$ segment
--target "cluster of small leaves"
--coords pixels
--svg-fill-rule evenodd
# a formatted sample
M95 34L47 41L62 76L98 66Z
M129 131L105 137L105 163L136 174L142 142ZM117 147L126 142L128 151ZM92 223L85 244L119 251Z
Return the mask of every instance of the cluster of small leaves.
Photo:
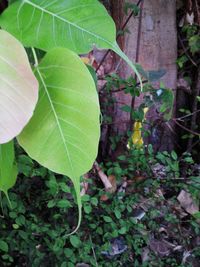
M86 263L92 266L111 266L116 267L121 266L140 266L144 267L157 266L182 266L179 258L158 257L151 250L150 254L151 260L145 263L141 262L144 247L148 246L153 233L157 236L162 217L162 225L168 224L173 229L173 233L181 238L176 231L179 226L179 218L166 206L160 206L163 201L162 197L158 198L152 197L161 183L154 178L149 178L141 184L133 184L137 192L129 194L123 192L106 193L109 199L106 203L100 199L105 193L104 189L94 184L94 178L88 179L90 192L82 197L84 212L84 219L80 229L75 235L64 238L65 231L69 232L76 224L76 209L72 197L75 193L66 177L54 174L45 168L40 166L19 149L17 159L19 167L20 176L15 186L10 194L10 198L13 209L9 208L4 196L1 201L4 208L0 220L0 266L21 266L25 265L35 267L40 266L45 267L49 266L66 267L76 266L77 263ZM175 153L159 153L155 159L151 146L146 152L141 151L136 154L124 155L119 156L119 162L124 162L128 167L128 173L125 173L121 164L106 167L108 173L115 174L120 185L124 174L129 179L133 178L135 169L140 165L140 170L146 171L148 166L146 160L163 163L166 167L171 166L169 172L176 171L175 163L178 159ZM116 239L123 239L127 248L123 253L113 258L106 257L105 252L110 252L112 241ZM149 207L144 217L138 220L135 216L135 208L141 201L141 196L150 198ZM199 234L200 229L195 217L190 226L192 232ZM167 175L168 179L167 188L174 188L175 183L171 181L171 176ZM185 155L185 161L191 161L190 155ZM187 247L184 237L181 241ZM131 158L137 157L137 162ZM198 251L194 252L198 255Z
M190 51L192 57L194 56L198 56L198 55L200 52L200 42L199 27L196 25L185 25L182 29L182 33L185 37L185 48L186 50L188 46L189 53ZM180 69L183 69L190 60L190 58L184 53L177 59L177 63Z
M148 83L144 85L143 96L144 100L140 106L136 109L132 109L131 105L122 105L121 110L130 114L133 121L144 121L144 108L146 107L148 108L155 107L158 112L163 115L165 120L170 120L172 115L173 106L174 100L174 96L172 90L165 87L163 83L160 83L160 89L158 90L153 87L150 82L156 81L160 79L165 74L164 70L155 71L151 71L145 72L144 70L140 69L143 76L147 78ZM112 123L113 118L111 112L109 112L110 108L117 102L117 98L115 97L115 93L122 91L126 94L130 94L132 98L139 97L141 93L139 86L135 78L131 77L124 79L120 77L117 74L113 74L106 77L106 86L102 96L106 95L106 101L102 101L102 108L104 117L103 120L106 123Z
M109 175L113 174L117 176L118 178L125 177L132 178L139 173L142 173L144 169L145 171L149 176L151 173L150 162L153 163L153 159L154 155L153 152L152 147L153 146L149 145L148 149L144 148L138 149L133 145L132 144L131 149L127 149L127 153L124 154L119 156L118 157L116 162L110 162L106 163L107 174Z

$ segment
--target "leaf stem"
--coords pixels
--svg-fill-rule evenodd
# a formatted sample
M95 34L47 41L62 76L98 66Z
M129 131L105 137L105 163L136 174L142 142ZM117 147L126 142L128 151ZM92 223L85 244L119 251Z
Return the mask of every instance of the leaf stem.
M94 247L93 242L91 236L91 234L89 237L91 245L92 245L92 249L93 255L96 265L96 267L99 267L97 260L97 259Z
M38 60L36 52L34 48L32 47L31 49L33 54L34 60L35 61L34 66L37 67L39 63L38 64Z
M4 210L2 202L2 192L0 190L0 204L2 212L2 214L3 216L0 216L2 218L4 218L4 214Z

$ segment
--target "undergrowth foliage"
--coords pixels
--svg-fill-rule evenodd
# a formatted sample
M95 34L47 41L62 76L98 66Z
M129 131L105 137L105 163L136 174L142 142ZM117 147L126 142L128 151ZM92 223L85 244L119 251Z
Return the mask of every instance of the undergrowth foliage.
M191 216L182 217L183 212L180 208L175 197L179 189L184 189L191 193L194 199L199 200L199 178L195 174L193 170L188 168L187 180L183 181L176 179L180 174L181 163L186 162L193 164L191 156L187 154L180 161L174 151L170 153L164 152L155 155L150 145L147 149L136 150L133 146L126 154L120 155L118 162L108 162L102 168L107 175L114 174L116 178L117 189L115 193L106 192L98 183L93 172L88 180L89 186L88 194L82 197L84 216L82 226L76 234L72 235L66 239L63 235L76 225L76 206L72 201L72 197L75 193L70 181L66 182L66 177L56 174L41 166L26 155L22 149L17 145L16 155L19 169L19 177L16 184L10 191L10 199L13 209L10 210L6 197L2 197L3 211L0 218L0 266L63 267L73 267L82 262L91 266L113 267L126 266L146 267L159 266L169 266L180 267L191 266L188 262L182 264L182 254L189 248L198 261L200 253L199 249L194 238L200 234L200 228L198 223L199 212ZM167 240L169 245L174 240L175 247L170 247L171 256L161 255L155 253L165 253L166 247L161 246L161 251L153 247L154 241L163 238ZM162 178L162 172L152 175L152 165L162 164L166 178ZM124 190L120 190L124 182L123 177L127 177L128 187ZM119 242L120 249L113 252L112 247L114 242ZM144 257L144 251L150 246L151 248L148 253L148 261ZM185 237L189 230L191 239ZM136 176L138 169L140 173L140 179ZM108 196L106 201L102 198L105 194ZM183 231L183 236L178 232Z

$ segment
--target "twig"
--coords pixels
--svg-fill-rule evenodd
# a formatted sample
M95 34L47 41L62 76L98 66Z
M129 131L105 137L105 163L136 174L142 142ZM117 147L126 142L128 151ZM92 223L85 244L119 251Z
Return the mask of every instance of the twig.
M103 172L98 163L95 161L94 166L94 167L96 170L100 178L104 185L106 190L110 189L111 187L112 189L112 185L108 179L107 175Z
M195 8L196 10L197 22L200 27L200 14L198 6L198 4L197 0L194 0Z
M108 50L107 51L101 60L99 64L96 69L96 74L100 68L107 57L110 52L112 51L110 49Z
M102 125L108 125L121 124L125 124L129 123L129 120L127 120L123 121L113 122L108 123L104 122L106 123L102 123Z
M198 140L192 144L191 143L191 147L188 148L185 152L185 153L189 153L192 149L193 148L200 143L200 139ZM181 157L183 158L183 154Z
M191 57L187 51L187 50L179 34L178 33L178 38L183 49L185 54L194 66L197 67L197 64L196 63Z
M2 202L2 194L0 190L0 202L2 213L2 215L0 215L0 218L4 218L4 208Z
M170 132L176 136L177 136L177 133L176 132L170 124L169 122L166 122L166 125L170 131ZM181 147L177 141L176 142L176 137L174 141L174 142L178 148L179 147L181 150Z
M88 188L89 187L88 182L84 181L88 179L89 179L89 174L88 173L83 176L84 178L84 180L82 184L82 189L80 194L82 195L80 196L84 196L87 192Z
M190 133L199 137L200 137L200 133L198 133L190 129L189 129L186 127L182 125L175 119L172 120L181 128Z
M99 266L97 260L95 251L93 243L91 236L91 234L89 237L92 247L93 256L95 261L96 267L98 267Z
M99 64L96 69L96 74L100 68L110 52L111 52L111 49L109 49L105 54ZM129 22L131 18L134 14L134 12L132 11L126 20L122 27L121 31L123 31ZM139 0L137 4L137 6L139 6L142 0ZM119 33L117 36L117 41L120 36Z
M111 93L116 93L124 90L128 88L127 87L123 87L115 90L112 90ZM141 83L136 83L135 87L138 87L140 84ZM144 80L143 83L144 84L148 82L148 80ZM131 85L130 84L130 86L131 86Z
M123 31L125 29L131 18L134 14L134 11L132 11L125 22L124 25L123 25L121 30ZM139 0L136 5L139 6L140 4L143 0ZM119 37L118 35L117 39Z
M195 129L197 118L197 113L196 113L198 106L198 100L197 98L200 94L200 66L198 69L197 75L196 82L194 86L193 101L192 105L193 113L191 121L190 129L193 131ZM188 142L188 146L187 146L188 148L191 147L193 139L192 137ZM199 136L200 138L200 135Z
M135 62L137 63L139 59L139 52L140 48L141 34L142 20L143 6L144 0L141 1L141 6L139 18L138 30L137 37L136 53L136 57ZM132 114L133 109L134 111L135 101L135 96L133 96L132 99L131 104L130 121L130 130L132 130L134 120ZM135 79L137 79L137 75L135 75Z
M200 112L200 108L199 110L197 110L189 114L176 118L176 120L182 121L183 119L191 116L196 113L199 113Z

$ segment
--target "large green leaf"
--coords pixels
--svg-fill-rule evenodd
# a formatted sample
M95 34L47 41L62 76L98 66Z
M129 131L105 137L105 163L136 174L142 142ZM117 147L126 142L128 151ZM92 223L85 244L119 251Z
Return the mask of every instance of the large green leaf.
M25 46L34 46L44 50L48 50L56 46L67 47L78 53L85 53L92 49L95 43L101 47L109 48L111 44L115 41L115 25L105 9L98 1L94 0L52 0L48 1L32 0L20 0L22 1L17 1L8 8L3 14L1 20L1 25L10 32L22 41Z
M14 146L13 141L8 142L10 143L2 144L0 146L0 190L4 192L7 196L7 191L15 184L17 175L17 168L14 162Z
M87 68L78 56L73 52L64 48L56 48L48 52L36 70L37 77L40 82L40 94L38 103L34 114L30 122L25 128L18 138L21 145L31 157L44 166L55 172L69 176L72 180L74 184L78 199L79 211L81 206L80 197L80 176L90 170L97 154L98 148L98 144L100 133L100 125L99 121L100 111L98 97L95 84Z
M19 134L24 127L30 119L33 113L33 111L37 102L38 94L38 83L35 77L32 72L26 53L22 45L12 36L8 33L0 29L0 144L5 143L9 141Z
M96 0L52 0L48 1L32 0L19 0L7 8L0 18L0 25L19 39L26 46L32 46L47 51L52 48L57 47L66 47L77 53L86 53L93 49L94 45L100 48L111 49L121 56L132 68L140 78L139 74L135 66L119 48L116 42L116 30L115 25L112 19L108 14L104 6Z

